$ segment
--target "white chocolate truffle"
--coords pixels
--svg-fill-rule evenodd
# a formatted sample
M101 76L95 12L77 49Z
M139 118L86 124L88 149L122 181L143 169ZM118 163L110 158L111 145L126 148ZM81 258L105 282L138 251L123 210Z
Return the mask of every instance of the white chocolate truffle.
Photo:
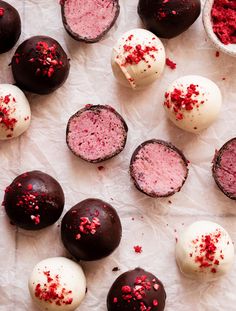
M54 311L62 310L65 311L71 311L76 309L80 304L85 296L86 288L86 280L82 268L78 264L73 261L63 257L55 257L46 259L38 263L34 268L29 279L29 283L28 284L31 297L41 310Z
M26 97L22 91L17 87L13 85L9 84L0 84L0 140L5 140L17 137L27 130L30 124L31 118L31 112L29 103Z
M229 271L234 261L234 247L231 238L224 228L214 222L206 221L199 221L195 222L185 229L178 239L176 245L176 261L182 273L186 276L191 278L208 279L213 279L223 275Z
M210 126L215 121L219 114L222 103L222 96L220 90L216 84L210 80L204 77L195 75L188 75L190 76L185 76L178 79L172 83L165 94L165 98L164 107L168 117L176 126L186 131L194 133L200 132Z
M132 89L140 89L152 83L161 76L165 66L165 48L159 38L149 31L142 29L134 29L124 33L117 42L113 49L111 62L114 75L121 84Z

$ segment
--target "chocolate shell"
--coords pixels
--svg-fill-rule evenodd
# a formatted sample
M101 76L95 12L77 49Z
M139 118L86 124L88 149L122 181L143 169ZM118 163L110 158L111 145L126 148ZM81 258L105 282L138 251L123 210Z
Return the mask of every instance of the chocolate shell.
M146 28L155 34L159 37L164 38L172 38L177 36L188 29L196 20L199 16L201 11L201 4L200 0L139 0L138 9L138 13Z
M4 1L0 1L0 54L8 51L15 45L19 38L21 33L21 21L20 16L17 10L12 6L8 3Z
M78 41L83 41L87 43L93 43L97 42L102 39L105 35L113 26L119 16L120 8L118 0L89 0L85 1L79 0L63 0L60 2L61 6L61 12L63 24L65 29L69 35L73 38Z

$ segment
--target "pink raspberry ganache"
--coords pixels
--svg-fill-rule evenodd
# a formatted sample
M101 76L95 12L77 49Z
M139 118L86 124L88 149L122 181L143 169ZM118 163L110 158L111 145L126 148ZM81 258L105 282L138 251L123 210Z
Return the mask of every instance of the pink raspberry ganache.
M215 0L212 8L211 17L212 15L213 30L218 37L224 45L231 44L236 44L236 1L234 0Z
M108 106L96 105L98 106L87 105L85 108L79 111L70 118L67 128L67 143L70 150L76 155L89 162L97 163L110 158L116 155L122 151L126 142L128 129L124 120L112 107Z

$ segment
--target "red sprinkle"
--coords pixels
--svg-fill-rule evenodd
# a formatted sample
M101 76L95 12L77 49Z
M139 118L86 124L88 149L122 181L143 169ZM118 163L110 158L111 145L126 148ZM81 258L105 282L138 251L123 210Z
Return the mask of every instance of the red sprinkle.
M175 63L171 60L168 58L166 58L166 65L173 70L176 69L176 63Z
M94 235L95 234L97 230L101 225L100 221L98 217L93 217L91 222L88 217L80 217L80 224L78 230L79 228L79 233L75 235L76 240L79 240L81 238L82 234L90 234Z
M217 57L221 56L220 55L219 51L216 51L215 56Z
M0 124L4 125L5 126L7 130L9 130L13 131L14 129L14 127L17 122L18 121L14 118L11 118L11 114L15 112L15 108L8 106L9 103L11 99L10 100L11 95L10 94L3 97L2 95L0 98ZM11 138L11 136L13 135L9 134Z
M1 7L0 10L0 17L4 16L5 12L5 9Z
M142 247L137 245L138 246L135 246L133 247L135 252L138 253L142 253Z

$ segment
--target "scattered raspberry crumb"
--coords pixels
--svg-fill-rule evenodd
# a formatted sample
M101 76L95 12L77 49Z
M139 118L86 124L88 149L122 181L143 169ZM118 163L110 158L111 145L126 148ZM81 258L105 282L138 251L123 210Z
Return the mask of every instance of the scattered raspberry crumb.
M137 245L138 246L135 246L133 247L135 252L138 253L142 253L142 247Z
M176 69L176 63L171 60L168 58L166 58L166 65L173 70Z
M216 51L215 56L217 57L221 56L220 55L219 51Z
M221 79L224 81L227 79L224 77Z
M103 166L99 166L97 167L99 171L104 170L106 168Z

